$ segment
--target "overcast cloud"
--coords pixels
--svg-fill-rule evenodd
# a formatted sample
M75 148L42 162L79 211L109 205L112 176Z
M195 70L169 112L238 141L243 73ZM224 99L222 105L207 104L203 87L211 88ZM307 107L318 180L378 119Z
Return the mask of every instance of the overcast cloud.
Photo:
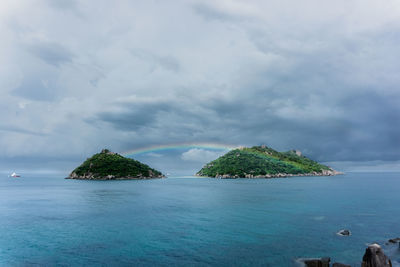
M0 10L0 105L1 109L0 132L1 169L12 165L69 169L88 156L104 147L120 152L153 145L187 142L208 142L238 145L253 145L266 144L278 150L301 149L305 155L317 160L335 162L364 162L389 164L400 160L400 28L400 3L396 0L330 1L308 0L294 1L184 0L166 1L48 1L44 0L18 1L5 0ZM210 155L207 151L188 151L174 157L178 160ZM162 161L167 155L148 158L147 163Z

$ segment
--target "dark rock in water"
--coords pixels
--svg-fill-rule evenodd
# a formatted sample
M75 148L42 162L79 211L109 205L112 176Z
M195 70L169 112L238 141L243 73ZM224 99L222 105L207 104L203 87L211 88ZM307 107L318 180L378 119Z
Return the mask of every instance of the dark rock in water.
M307 258L299 259L298 261L302 266L311 267L329 267L330 265L330 259L329 257L326 257L322 258Z
M399 243L400 242L400 238L395 238L394 239L390 239L389 238L388 243L396 244L394 243Z
M390 260L384 253L383 249L377 244L373 244L369 245L363 257L362 265L360 266L365 267L392 267L392 264Z
M351 235L351 232L349 230L345 229L341 230L336 234L343 236L347 236Z
M335 263L337 262L333 263L332 267L351 267L351 265L344 264L340 263Z

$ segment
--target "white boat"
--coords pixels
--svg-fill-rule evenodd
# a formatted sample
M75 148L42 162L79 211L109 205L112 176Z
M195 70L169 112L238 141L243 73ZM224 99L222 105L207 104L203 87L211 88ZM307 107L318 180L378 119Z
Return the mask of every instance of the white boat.
M21 176L19 175L14 172L9 176L16 178Z

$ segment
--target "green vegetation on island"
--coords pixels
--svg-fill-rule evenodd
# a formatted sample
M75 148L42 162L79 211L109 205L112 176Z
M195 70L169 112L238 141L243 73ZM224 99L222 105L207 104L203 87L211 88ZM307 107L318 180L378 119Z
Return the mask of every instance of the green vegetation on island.
M244 147L232 150L215 160L205 165L196 175L203 176L221 178L264 178L275 177L298 176L331 175L335 175L340 173L327 166L318 163L302 155L300 151L294 150L286 152L280 152L265 146L256 146L249 148Z
M101 152L96 154L89 158L74 170L73 170L68 178L73 179L107 180L120 179L139 179L160 178L164 177L162 173L156 170L151 168L147 165L133 159L126 158L116 153L114 153L104 148Z

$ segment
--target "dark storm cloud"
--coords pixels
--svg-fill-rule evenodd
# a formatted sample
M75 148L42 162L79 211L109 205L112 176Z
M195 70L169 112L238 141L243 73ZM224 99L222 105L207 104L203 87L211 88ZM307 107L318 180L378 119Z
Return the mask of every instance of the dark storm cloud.
M146 103L135 103L131 104L123 103L117 103L118 107L123 108L122 110L118 111L100 112L95 118L91 118L87 120L90 123L96 123L100 121L106 122L112 125L115 129L125 131L135 131L145 127L153 127L161 113L167 113L173 111L174 107L164 102Z
M155 100L135 101L131 102L127 101L120 101L110 104L118 110L101 112L95 116L85 120L90 124L99 126L99 123L105 123L109 124L115 129L121 131L133 131L141 134L145 134L151 131L156 134L157 137L161 137L164 141L168 140L171 142L181 142L194 141L198 133L202 133L206 128L210 121L200 112L196 111L195 105L185 98L185 100ZM211 136L206 139L216 139Z
M235 98L230 100L214 99L182 107L176 102L169 105L161 104L150 104L132 105L129 111L99 114L98 119L112 124L115 129L126 131L137 130L144 127L160 134L167 140L170 134L182 134L186 140L194 142L199 139L208 141L217 139L221 142L251 145L267 144L279 150L300 149L313 158L322 161L353 160L374 160L378 159L391 160L397 159L400 155L399 151L400 121L398 101L391 96L382 96L373 91L362 91L355 93L348 93L346 97L341 96L341 103L335 102L330 102L330 96L320 96L316 98L295 94L284 101L275 103L269 99L276 99L276 94L281 94L273 91L269 97L267 92L257 97L258 88L256 93L245 96L239 95ZM313 111L307 111L308 107L313 107L315 101L319 102L321 106L327 108ZM195 127L185 129L184 124L191 121L195 122ZM338 109L342 111L339 116L329 112ZM196 107L197 113L193 114L189 110ZM160 124L160 121L168 121L168 124Z
M133 110L129 112L121 112L115 113L109 112L105 112L98 114L97 119L111 124L115 129L127 131L134 131L140 129L144 127L152 126L155 121L157 117L158 109L155 110L146 108L142 110Z
M250 145L264 143L278 149L285 150L295 148L303 150L309 155L319 160L373 160L377 159L394 160L400 157L398 149L400 145L400 110L398 94L394 93L386 96L370 89L352 90L348 88L344 88L345 93L341 92L339 97L335 96L335 88L328 93L310 97L313 88L309 90L298 84L298 92L289 90L289 84L282 82L288 86L282 86L278 83L274 87L286 88L278 91L265 89L257 89L257 92L228 102L215 100L207 103L207 108L214 110L215 115L223 119L211 127L221 127L229 130L230 134ZM301 81L306 81L307 77L303 75ZM282 101L274 103L276 99L281 99Z

